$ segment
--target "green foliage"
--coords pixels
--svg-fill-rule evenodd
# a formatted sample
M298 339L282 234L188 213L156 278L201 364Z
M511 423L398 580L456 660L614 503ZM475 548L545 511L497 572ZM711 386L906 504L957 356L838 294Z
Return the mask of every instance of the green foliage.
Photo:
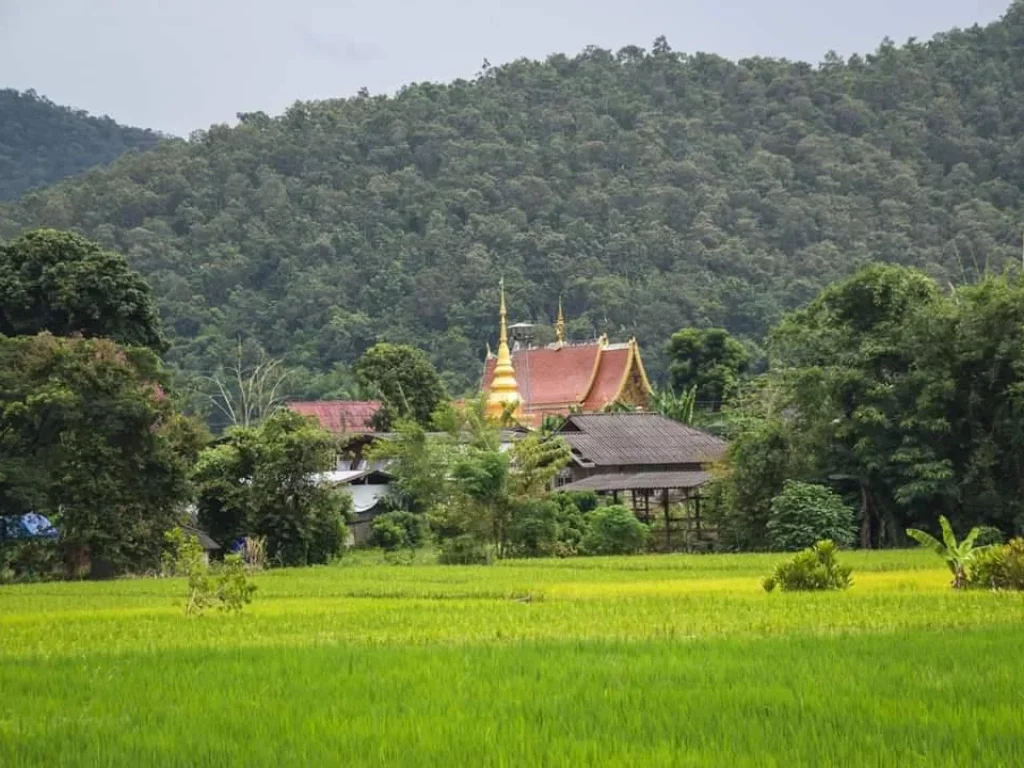
M265 536L267 556L280 565L300 565L326 562L341 551L346 537L345 523L351 508L351 499L346 492L319 480L318 474L333 469L335 462L335 445L331 436L304 418L290 411L280 409L256 427L231 429L221 441L201 454L194 473L199 521L214 538L221 541L234 541L247 536Z
M249 582L247 565L241 554L227 554L214 579L207 557L196 536L188 534L180 528L175 528L164 534L167 548L163 556L163 572L169 576L185 577L187 581L187 594L184 612L186 616L198 616L216 601L220 610L231 613L239 613L251 600L258 587Z
M230 613L240 613L246 604L250 604L257 587L249 581L247 565L240 554L234 553L226 555L218 573L216 587L216 594L221 610Z
M650 534L648 526L638 520L631 510L621 505L612 505L595 509L587 517L587 529L582 542L583 551L591 555L621 555L638 553L646 547Z
M663 342L682 327L719 327L746 341L758 341L779 316L870 261L923 266L945 287L1019 261L1024 181L1018 50L1024 12L1016 3L1000 22L897 46L887 42L867 56L830 57L820 65L754 56L734 63L717 56L631 46L618 52L598 48L490 68L474 79L410 85L394 95L296 103L277 119L258 113L242 115L236 127L219 126L121 160L107 172L83 175L26 197L0 214L0 236L11 237L38 226L72 228L125 255L153 284L174 345L169 361L192 375L215 370L240 334L307 375L301 387L309 398L339 388L334 378L379 339L422 346L454 392L477 387L486 340L495 336L496 274L504 273L511 316L548 325L563 293L570 337L631 329L646 350L650 375L663 381L669 368Z
M781 493L772 500L770 515L766 526L770 549L782 551L795 551L807 548L822 540L832 540L842 547L852 543L854 526L853 513L834 492L824 486L787 480Z
M967 564L966 573L966 584L970 587L993 589L1024 590L1024 538L1017 537L1004 545L986 547Z
M96 166L107 165L128 151L146 151L156 146L164 137L151 131L119 125L109 117L94 117L82 111L58 105L30 90L23 93L10 89L1 89L0 94L0 200L12 200L31 189L48 185Z
M122 344L147 347L161 353L166 347L150 287L140 275L130 269L124 257L71 233L52 230L38 230L26 234L5 245L0 242L0 334L11 336L49 332L58 336L78 335L110 338Z
M438 563L446 565L485 565L491 563L491 554L486 545L482 543L478 537L468 534L461 534L441 541L438 557Z
M658 390L654 393L652 406L655 411L666 417L687 425L693 424L697 399L698 388L695 384L678 396L672 389L664 389Z
M519 557L544 557L553 555L559 550L559 519L562 508L550 498L528 499L517 503L512 514L509 551L511 555Z
M164 572L171 576L185 577L187 581L187 593L184 611L186 616L194 616L201 615L204 609L214 601L215 588L206 555L197 537L187 534L180 528L175 528L165 533L165 539L170 551L164 554Z
M157 565L164 533L174 526L190 494L188 472L203 438L197 424L179 416L159 385L165 378L158 360L149 349L123 348L106 339L58 338L45 334L32 337L0 338L0 508L14 514L36 511L48 516L61 532L59 547L69 574L76 575L101 564L114 571L147 569Z
M750 365L751 356L744 346L723 329L717 328L701 330L691 328L678 331L671 336L666 351L669 361L669 372L671 387L685 393L696 389L695 399L703 406L712 410L718 410L725 398L735 392L743 375Z
M981 533L981 528L974 527L959 543L946 516L940 516L939 520L942 533L941 541L926 531L915 529L907 529L907 535L942 558L946 563L953 575L952 588L961 589L967 586L967 571L974 559L989 547L983 546L976 546L975 542Z
M403 510L393 510L379 516L373 521L369 543L386 551L394 551L405 548L414 549L419 547L423 544L425 536L425 521L423 515Z
M381 399L382 407L375 417L374 426L380 431L389 431L398 420L412 419L422 426L429 426L434 412L447 396L441 378L424 352L412 346L383 343L378 343L363 354L356 362L353 369L361 385L368 395Z
M876 264L829 288L805 308L786 317L772 335L769 346L769 370L721 414L732 439L726 462L730 471L723 483L723 541L737 540L741 546L765 545L769 501L781 492L784 479L811 481L825 477L836 491L858 500L859 543L863 547L902 546L904 528L920 528L940 512L970 525L987 525L1013 536L1024 523L1024 499L1019 492L1024 472L1018 461L1023 403L1018 378L1024 362L1024 280L1012 274L989 278L945 296L933 279L915 270Z
M853 568L838 564L836 556L838 546L830 540L823 540L816 543L811 547L798 553L790 560L779 564L772 575L763 580L762 585L766 592L772 592L777 586L783 591L819 591L848 589L852 583L851 574Z

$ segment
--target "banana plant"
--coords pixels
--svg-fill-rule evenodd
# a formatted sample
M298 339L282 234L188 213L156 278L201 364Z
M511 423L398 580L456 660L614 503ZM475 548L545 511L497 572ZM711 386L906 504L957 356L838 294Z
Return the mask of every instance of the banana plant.
M940 516L939 520L942 531L942 541L926 532L916 529L907 529L906 534L924 547L930 549L943 558L953 575L952 588L961 589L966 586L966 568L978 553L988 548L989 545L975 546L974 542L981 533L981 528L977 527L973 528L962 541L958 542L950 524L946 516Z

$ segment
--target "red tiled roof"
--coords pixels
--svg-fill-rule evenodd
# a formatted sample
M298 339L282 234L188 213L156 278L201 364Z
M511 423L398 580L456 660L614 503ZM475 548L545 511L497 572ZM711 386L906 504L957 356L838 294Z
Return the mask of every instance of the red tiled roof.
M381 407L380 401L298 401L288 403L288 407L299 414L316 417L322 428L335 433L352 432L374 432L371 421Z
M613 401L618 394L625 377L633 353L629 346L621 345L621 347L607 348L602 352L600 364L592 386L583 405L583 411L599 411Z
M516 350L512 354L512 361L520 393L527 408L531 410L541 408L553 412L548 406L564 406L581 402L587 395L587 391L602 347L599 343L554 348L546 347ZM482 387L487 391L493 378L495 359L491 358L486 361Z

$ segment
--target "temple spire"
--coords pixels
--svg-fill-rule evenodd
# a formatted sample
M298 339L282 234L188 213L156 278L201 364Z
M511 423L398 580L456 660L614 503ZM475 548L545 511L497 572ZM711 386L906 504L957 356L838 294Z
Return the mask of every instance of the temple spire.
M565 322L562 304L562 298L560 294L558 302L558 312L555 326L555 330L557 347L560 348L564 345L565 338Z
M519 416L521 399L519 393L508 342L507 323L507 315L503 277L500 282L500 317L499 340L493 378L490 385L487 402L487 414L493 418L500 418L510 404L515 404L514 413Z

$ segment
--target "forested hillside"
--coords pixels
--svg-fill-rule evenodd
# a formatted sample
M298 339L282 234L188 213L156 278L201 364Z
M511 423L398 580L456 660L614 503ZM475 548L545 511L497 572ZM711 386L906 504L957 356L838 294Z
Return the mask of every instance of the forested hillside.
M128 150L147 150L153 148L162 138L152 131L122 126L108 117L97 118L81 111L57 105L31 91L22 93L11 89L0 89L0 201L13 199L30 189L54 183L91 167L108 164Z
M819 66L765 58L731 62L713 55L673 53L662 38L648 51L633 47L489 67L472 81L411 85L396 95L297 104L279 118L247 113L236 128L218 127L35 193L0 213L0 234L7 237L39 225L76 229L121 252L152 281L174 347L169 358L187 371L209 371L231 357L237 336L256 339L268 352L312 373L344 367L376 339L421 344L458 387L477 380L486 340L495 334L498 277L504 275L513 319L549 322L563 294L571 335L639 336L654 376L665 373L661 347L682 325L720 325L755 342L784 310L810 300L820 287L873 260L919 266L947 285L1020 261L1024 177L1024 4L1016 3L999 23L898 46L885 41L875 53L844 60L829 54ZM304 395L320 395L337 377L306 380Z

